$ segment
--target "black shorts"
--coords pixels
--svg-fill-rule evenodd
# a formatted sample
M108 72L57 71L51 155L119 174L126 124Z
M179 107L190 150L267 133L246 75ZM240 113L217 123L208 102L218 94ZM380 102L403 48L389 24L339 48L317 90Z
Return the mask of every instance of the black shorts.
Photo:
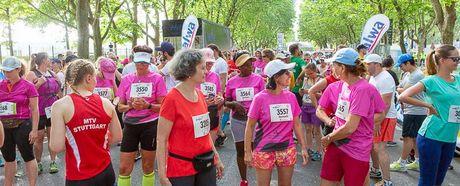
M212 130L218 127L219 125L219 120L218 109L217 105L213 105L215 106L209 106L208 108L210 120L210 130Z
M111 162L107 167L107 168L97 175L91 178L84 180L66 180L65 186L69 186L113 186L115 182L115 174Z
M419 130L422 124L427 116L425 115L412 115L404 114L403 125L402 136L405 137L416 138Z
M157 120L150 122L142 124L125 124L123 131L123 136L120 150L123 152L133 152L137 151L140 143L142 150L152 151L156 151L156 140L157 132L158 118Z
M193 185L200 186L216 186L216 170L215 165L214 167L207 171L200 172L194 175L190 176L177 177L169 178L170 183L171 181L172 186L195 186Z
M42 115L44 116L40 116L39 119L38 130L43 130L44 128L45 130L45 125L47 129L48 128L52 127L51 126L51 122L50 118L47 118L46 115Z
M4 131L5 136L4 139L4 144L1 151L6 162L14 162L16 158L16 145L24 161L27 162L35 159L33 151L33 144L29 144L29 135L32 129L32 124L30 120L26 120L16 128L5 128Z

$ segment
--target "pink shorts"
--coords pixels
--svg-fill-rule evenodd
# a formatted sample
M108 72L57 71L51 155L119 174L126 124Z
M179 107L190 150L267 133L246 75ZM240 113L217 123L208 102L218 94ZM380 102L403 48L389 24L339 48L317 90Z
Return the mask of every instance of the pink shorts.
M332 144L327 147L327 149L325 153L321 171L320 176L323 179L330 181L336 182L340 182L343 176L344 185L363 185L369 170L369 162L361 161L353 158L348 155L341 150L333 144Z
M278 167L286 167L293 166L296 162L296 156L297 152L295 147L291 147L287 149L282 151L266 152L253 152L252 157L253 161L252 162L252 166L256 168L268 170L272 169L275 165Z

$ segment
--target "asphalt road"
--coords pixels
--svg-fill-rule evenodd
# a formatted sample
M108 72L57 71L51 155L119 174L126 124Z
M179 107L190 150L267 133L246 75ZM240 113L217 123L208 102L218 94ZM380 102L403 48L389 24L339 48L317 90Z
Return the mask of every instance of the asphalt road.
M218 185L231 186L238 186L240 181L236 163L236 153L230 131L228 126L226 133L229 137L229 138L224 147L217 148L225 167L225 175L223 179L218 181ZM293 179L293 185L319 185L320 181L319 174L321 166L321 161L310 161L308 165L305 167L301 165L301 161L298 161L295 167ZM63 154L59 154L57 162L60 167L60 172L55 174L48 174L48 168L50 160L46 149L43 160L44 164L44 172L38 178L38 186L62 186L65 182L64 168L65 164ZM393 172L390 174L395 185L417 185L419 172L410 171L407 173L401 173ZM454 170L449 170L443 185L447 186L460 185L460 158L454 158L452 165L454 166ZM396 132L395 139L397 143L397 146L387 148L391 157L391 161L397 160L402 147L402 141L398 140L401 134L399 127ZM132 174L132 186L140 186L142 178L141 163L140 161L136 162L134 170ZM116 174L118 173L119 157L119 147L114 145L111 149L112 161ZM16 178L16 185L22 186L28 185L27 178L25 175L20 177ZM255 173L253 169L250 169L248 173L248 179L251 185L255 185ZM272 177L271 185L277 185L277 176L276 169L274 169ZM0 168L0 182L2 185L4 178L4 172L3 168ZM24 171L24 163L20 163L19 170ZM155 183L159 186L158 179Z

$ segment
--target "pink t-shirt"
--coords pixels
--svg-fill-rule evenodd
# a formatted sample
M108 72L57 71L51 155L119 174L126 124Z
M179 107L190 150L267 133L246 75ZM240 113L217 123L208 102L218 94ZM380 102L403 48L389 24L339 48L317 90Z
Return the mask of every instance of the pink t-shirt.
M343 82L339 81L333 83L328 85L326 89L324 91L319 101L318 100L318 104L322 106L324 105L328 105L328 108L325 108L325 110L329 110L334 111L332 114L334 114L334 113L337 108L338 98L340 91L342 88Z
M165 84L162 76L157 73L150 72L146 75L142 76L137 76L137 73L128 74L122 77L122 80L119 87L116 96L120 97L120 101L124 101L127 103L131 103L131 87L135 84L143 84L141 88L144 89L148 89L147 86L151 86L151 95L149 96L143 97L146 101L152 104L157 104L156 98L166 96L167 93ZM152 111L148 109L138 110L132 109L128 111L127 110L124 120L125 123L132 124L139 124L148 122L156 120L159 116L159 113Z
M218 74L214 72L210 71L206 73L205 82L196 86L196 88L197 88L202 91L204 96L207 97L208 97L209 94L214 94L214 96L219 95L217 94L221 93L221 89L220 78Z
M104 79L98 76L96 78L97 82L96 87L99 88L111 88L113 87L114 81L112 80Z
M289 91L284 90L278 95L273 95L267 90L263 90L255 96L248 113L248 117L258 121L255 131L254 147L254 151L259 152L266 152L281 151L294 146L293 135L294 121L294 117L299 117L301 111L294 94Z
M342 87L341 89L330 87L327 88L320 100L320 106L326 108L333 105L333 101L329 100L337 100L337 109L335 114L337 119L334 131L345 125L346 120L344 118L349 114L361 116L361 119L357 129L348 137L350 139L349 143L342 145L339 148L352 158L362 161L369 162L370 154L372 146L372 142L374 123L374 114L383 112L385 108L385 104L376 88L370 84L365 80L361 79L354 84L350 86L342 81L331 84L331 86L335 84Z
M263 75L264 69L267 63L266 63L261 59L256 59L253 63L254 73L261 75Z
M226 100L231 99L231 101L236 101L240 102L244 107L247 111L248 111L254 97L257 94L265 89L265 83L262 77L254 73L246 77L236 76L232 77L227 83L226 89L225 92L225 97L228 99ZM250 96L243 95L243 96L240 94L246 94L249 92L253 96L249 95ZM239 100L245 100L243 101L238 101Z
M0 115L0 119L10 118L23 119L31 119L31 111L29 105L29 98L38 97L38 93L33 84L28 81L21 78L21 79L12 86L11 93L8 89L9 80L0 80L0 102L4 108L6 105L15 104L15 109L10 106L6 107L14 109L8 109L8 111L4 112L4 109L2 109L2 113L11 113L11 110L17 114L4 114Z

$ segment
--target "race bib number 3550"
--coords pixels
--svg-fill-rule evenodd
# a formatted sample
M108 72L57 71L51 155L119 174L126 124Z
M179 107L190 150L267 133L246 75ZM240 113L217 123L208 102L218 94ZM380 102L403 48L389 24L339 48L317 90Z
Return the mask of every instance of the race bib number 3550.
M449 111L448 122L456 123L460 123L460 105L451 105L449 109Z
M204 113L206 114L203 114L195 116L192 117L194 128L194 134L195 138L203 137L204 136L208 134L209 134L210 128L210 120L209 113Z
M152 95L152 83L133 83L131 86L130 97L134 98L147 97L151 97Z
M16 113L16 103L10 102L1 102L0 105L0 116L15 115Z
M270 108L271 123L272 122L280 122L291 121L293 120L293 116L291 106L290 104L273 104L269 106Z

